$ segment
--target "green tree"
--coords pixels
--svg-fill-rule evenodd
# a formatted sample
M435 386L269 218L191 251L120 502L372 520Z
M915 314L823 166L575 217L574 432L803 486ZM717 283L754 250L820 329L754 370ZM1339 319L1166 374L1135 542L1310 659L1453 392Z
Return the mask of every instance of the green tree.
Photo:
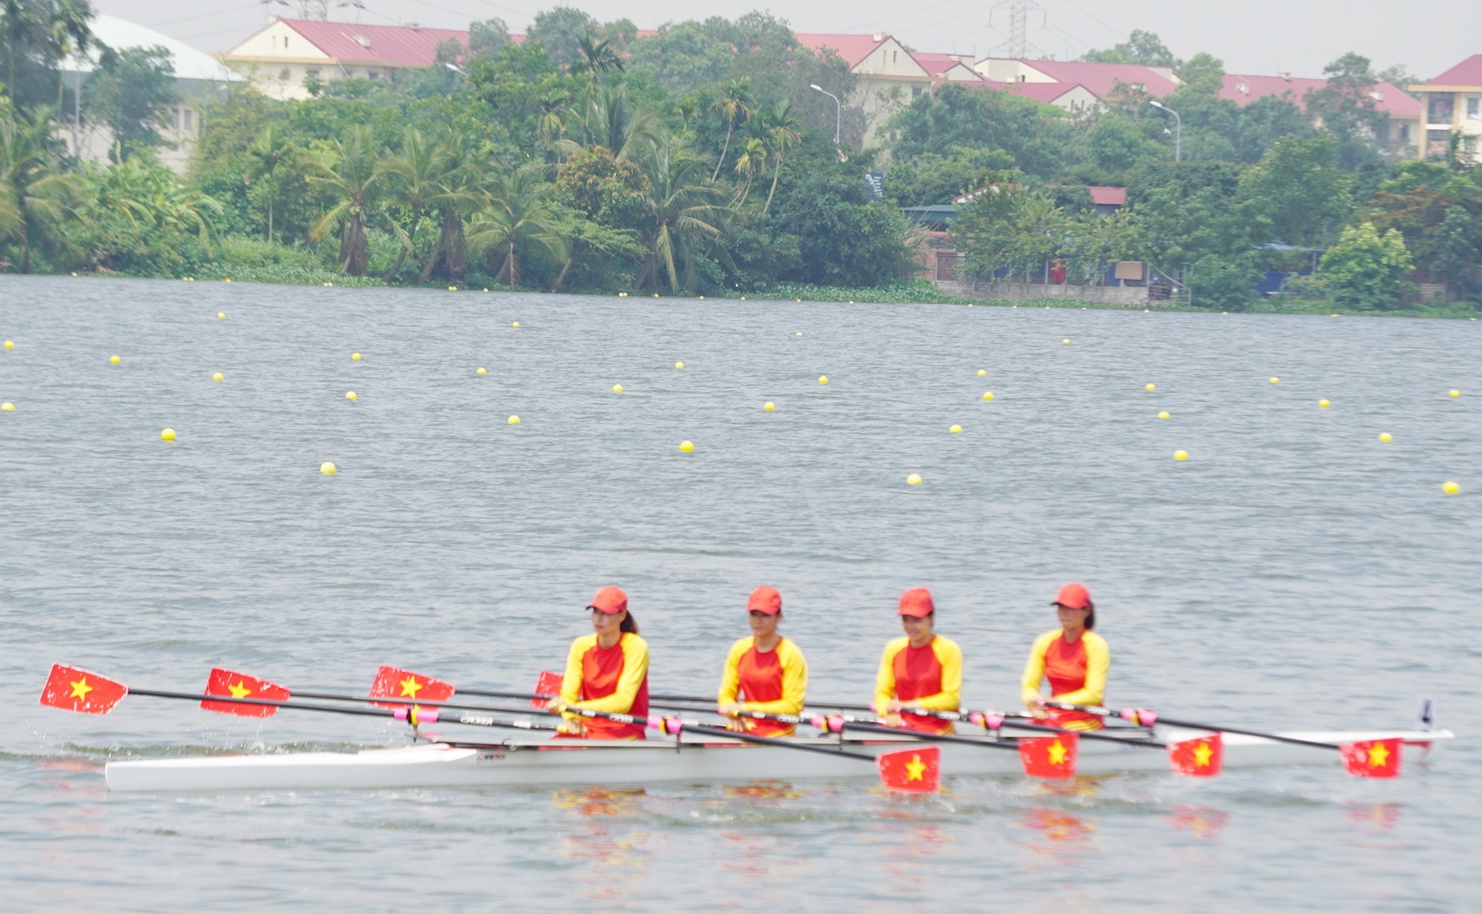
M750 83L747 79L727 81L722 87L720 94L711 105L711 110L721 116L726 124L726 137L711 177L712 182L716 180L727 156L731 139L737 122L748 120L755 112L755 104L750 93Z
M886 173L885 186L887 195L903 206L921 206L949 204L955 197L995 182L1006 183L1024 179L1023 175L1013 172L1013 158L1002 150L963 147L958 146L939 154L928 153L906 162L892 161Z
M527 165L508 174L497 176L489 187L489 205L474 218L466 238L471 248L496 254L503 259L494 282L505 281L510 289L515 289L521 278L521 257L537 250L558 261L565 256L565 244L559 235L560 215L553 199L553 186L544 178L544 167L537 165Z
M1249 255L1234 257L1208 254L1196 261L1183 277L1190 291L1191 303L1196 306L1231 311L1243 311L1257 299L1255 287L1263 277Z
M643 235L647 251L647 258L640 280L642 288L659 291L666 281L670 291L694 290L698 285L700 264L707 251L717 247L725 235L729 215L722 190L707 180L705 163L685 150L678 142L667 140L652 145L642 162L646 189Z
M1285 139L1304 140L1316 135L1311 118L1297 106L1289 92L1279 96L1263 96L1241 109L1237 125L1230 138L1233 149L1232 161L1249 164L1259 162L1279 140Z
M1050 179L1062 169L1072 138L1072 128L1064 111L1001 91L966 87L949 83L917 98L887 121L886 128L899 131L899 138L891 147L891 156L915 157L929 153L943 153L955 146L1001 149L1013 156L1015 167L1028 174Z
M990 278L1002 272L1010 278L1017 275L1030 282L1047 262L1057 256L1070 225L1048 194L1032 188L991 186L959 208L959 215L950 230L965 256L966 265L973 275Z
M1376 155L1376 149L1387 145L1388 129L1388 116L1378 108L1372 93L1377 80L1366 57L1350 52L1324 67L1327 85L1308 94L1305 101L1308 114L1318 118L1323 128L1337 140L1338 164L1349 172Z
M1107 215L1091 212L1069 220L1059 250L1060 255L1070 259L1072 267L1076 268L1084 281L1100 284L1108 269L1120 261L1143 261L1151 259L1153 251L1140 217L1134 210L1123 208L1112 214Z
M331 196L332 206L309 229L311 240L322 243L336 227L340 232L338 270L352 276L365 276L369 266L369 242L367 233L372 221L380 216L375 208L385 182L379 152L369 127L354 128L346 139L320 145L304 158L302 166L309 183Z
M26 114L14 111L4 97L0 95L0 240L19 248L22 273L31 273L37 253L58 260L74 255L78 249L67 233L68 223L73 221L82 202L80 186L74 175L62 172L52 150L50 110L42 107Z
M1081 61L1103 63L1128 64L1137 64L1177 68L1180 62L1164 44L1156 33L1140 30L1133 30L1127 41L1106 49L1089 51L1081 57Z
M67 56L87 51L92 42L90 22L94 14L88 0L0 0L0 81L16 108L23 112L50 105L59 107L63 101L59 65Z
M186 264L183 250L190 241L200 246L205 256L210 256L211 223L223 210L218 202L196 189L181 183L171 171L137 155L104 167L89 165L82 176L84 186L76 231L92 268L148 275L174 275Z
M1349 189L1351 180L1339 170L1337 158L1338 144L1331 137L1324 135L1305 140L1287 139L1278 142L1258 164L1246 170L1240 177L1240 198L1249 206L1251 215L1266 220L1271 232L1268 240L1303 246L1322 246L1347 220L1353 207Z
M789 99L782 99L771 108L762 113L762 126L766 132L765 144L768 149L773 178L771 186L762 210L764 216L770 209L776 192L784 157L801 139L801 133L796 119L791 116L791 103Z
M553 61L559 66L568 67L581 59L580 43L583 38L601 34L601 24L587 13L572 7L558 6L538 13L526 31L528 42L539 42Z
M119 51L105 47L96 70L89 79L84 97L84 107L90 120L107 126L115 138L115 154L122 159L153 150L166 142L160 131L168 122L168 109L178 98L174 88L173 54L162 45L148 48L129 48Z
M589 74L596 80L611 74L620 73L624 70L623 59L609 41L595 39L588 33L578 40L578 59L570 65L569 72L573 74Z
M266 198L267 240L272 243L274 235L274 204L285 178L293 172L302 150L289 141L280 128L270 124L247 151L248 165L244 171L243 180L249 185L257 183L264 188L263 194Z
M1156 161L1167 156L1164 146L1148 138L1143 126L1130 118L1108 112L1099 117L1084 136L1085 154L1089 164L1100 172L1098 183L1124 183L1126 173L1137 166Z
M1444 218L1434 234L1431 256L1433 274L1447 284L1449 297L1458 297L1467 287L1470 279L1477 273L1482 262L1482 230L1466 210L1459 206L1452 206L1447 210Z
M382 198L387 205L400 209L405 214L405 223L402 227L405 239L384 279L388 283L393 281L402 268L407 255L415 249L415 239L433 197L454 164L444 144L430 140L415 128L407 128L398 154L386 160L381 167L384 184Z
M491 58L497 55L510 44L509 28L503 19L494 17L487 20L471 22L469 26L469 54L476 57Z
M1344 228L1338 240L1322 257L1318 275L1331 299L1341 305L1360 309L1387 310L1401 307L1400 296L1403 278L1414 266L1400 232L1391 229L1381 235L1372 223L1365 222Z

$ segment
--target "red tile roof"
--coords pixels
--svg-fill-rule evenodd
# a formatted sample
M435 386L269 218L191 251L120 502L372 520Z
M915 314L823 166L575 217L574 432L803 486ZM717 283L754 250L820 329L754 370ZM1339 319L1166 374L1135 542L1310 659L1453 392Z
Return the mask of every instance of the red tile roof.
M972 70L973 62L970 56L965 60L958 56L941 53L925 53L911 52L911 56L930 77L937 77L959 65L970 71L975 79L966 79L960 78L956 81L970 82L985 81L982 77Z
M1022 63L1049 76L1059 83L1079 83L1099 98L1104 99L1112 92L1118 82L1131 86L1141 84L1145 91L1155 97L1161 97L1176 90L1177 84L1151 67L1140 65L1108 64L1072 61L1057 61L1023 60Z
M1429 80L1423 85L1434 86L1458 86L1475 87L1482 86L1482 54L1477 54L1469 57L1460 63L1434 78Z
M990 86L1046 104L1051 104L1064 95L1078 87L1080 83L1063 83L1059 82L1043 83L998 83L988 82Z
M1226 74L1219 97L1231 100L1243 107L1261 97L1289 94L1293 103L1304 107L1307 94L1325 87L1328 80L1319 78ZM1386 82L1380 82L1373 87L1377 109L1395 118L1418 118L1421 113L1420 103L1400 89Z
M427 68L435 62L436 48L441 43L452 40L467 48L469 32L456 30L355 24L342 22L285 19L281 21L329 56L343 62L389 66Z
M836 51L851 69L856 66L891 36L886 35L884 39L876 40L872 34L840 34L796 33L795 37L802 46L818 51L828 48Z
M1118 206L1125 205L1127 201L1127 190L1123 187L1097 186L1088 186L1087 189L1090 193L1091 198L1094 205L1105 205Z

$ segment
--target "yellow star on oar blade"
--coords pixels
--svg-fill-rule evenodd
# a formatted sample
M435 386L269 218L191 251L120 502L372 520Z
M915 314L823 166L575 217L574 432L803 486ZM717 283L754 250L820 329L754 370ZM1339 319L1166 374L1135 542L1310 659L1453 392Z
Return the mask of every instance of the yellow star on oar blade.
M1196 745L1193 751L1193 754L1196 767L1209 767L1213 754L1213 750L1208 742L1201 740Z
M912 759L905 765L908 781L920 781L924 780L923 775L928 766L920 760L919 755L913 755Z
M85 676L80 681L71 681L72 690L68 698L80 699L86 701L88 692L94 690L94 687L89 685Z
M1064 744L1057 738L1055 742L1048 748L1048 757L1051 764L1056 765L1060 765L1064 764L1068 751Z
M401 697L407 697L416 698L416 693L425 687L414 677L409 677L400 682L401 688Z
M252 694L251 689L247 688L240 680L237 684L227 686L233 698L242 699Z
M1382 768L1386 766L1390 753L1383 743L1376 743L1368 749L1368 763L1370 767L1377 768Z

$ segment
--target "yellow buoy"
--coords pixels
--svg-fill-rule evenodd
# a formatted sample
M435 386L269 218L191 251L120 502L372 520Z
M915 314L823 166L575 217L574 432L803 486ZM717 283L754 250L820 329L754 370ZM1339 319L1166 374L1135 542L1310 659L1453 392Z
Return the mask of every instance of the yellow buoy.
M489 292L489 290L488 288L484 288L481 290L485 293Z
M519 328L521 324L517 321L511 323L513 328Z
M1278 384L1280 379L1274 376L1269 378L1269 382L1272 384Z
M224 312L218 312L216 316L220 319L225 319L226 315Z
M0 411L14 411L15 409L13 403L6 401L8 402L0 403Z
M616 393L621 393L625 390L622 384L617 384L612 387L612 391Z
M1160 419L1170 419L1170 414L1166 411L1160 411L1157 417Z
M512 415L507 419L507 424L512 425L517 425L521 423L520 417L516 415Z
M701 295L697 297L700 300L705 300L705 296L703 295Z
M1068 344L1072 341L1068 338L1066 338L1062 340L1062 344Z
M111 364L121 364L121 357L117 355L112 355L109 360Z
M356 352L351 354L351 359L354 361L360 361L362 357L360 353Z
M654 293L653 292L652 297L658 298L656 297L660 297L658 293Z
M172 428L164 428L161 433L161 440L166 441L174 441L176 438L176 431Z
M694 450L694 445L690 440L685 440L680 443L679 448L680 452L689 453Z
M1156 391L1156 385L1151 383L1145 385L1145 390L1149 392Z
M685 367L683 361L677 361L674 366L677 369L682 369Z
M742 295L741 298L742 301L746 301L747 300L747 296Z
M921 485L923 481L921 476L915 473L908 475L906 481L908 485Z
M983 393L982 399L986 401L990 401L995 399L994 392L988 391Z
M1184 461L1188 460L1189 456L1186 450L1179 449L1181 450L1176 450L1173 456L1175 460Z
M1393 439L1391 434L1387 432L1383 432L1378 435L1378 441L1385 443L1390 443Z
M803 332L799 331L795 333L795 337L796 336L800 337L804 335Z
M1318 406L1321 408L1329 408L1331 404L1327 399L1320 399L1318 402Z
M353 391L348 391L345 395L345 399L352 401L356 401L358 399L357 394Z
M1443 491L1447 494L1456 494L1460 492L1460 488L1459 484L1453 481L1447 481L1443 483Z
M619 292L617 297L628 297L628 293L626 292Z
M14 345L13 341L9 340L5 340L3 345L6 350L10 350L14 349Z
M335 464L331 462L325 462L321 464L320 470L321 474L328 475L333 475L337 472L337 468Z
M212 381L220 382L224 380L223 373L217 372L212 375Z
M986 377L987 373L986 370L980 369L976 372L978 377Z
M1451 389L1449 392L1449 396L1453 398L1459 398L1461 395L1460 391L1456 389ZM7 348L9 348L9 344L7 344Z
M476 374L483 375L487 374L486 368L482 367L478 367L476 370Z
M447 287L449 292L450 291L457 291L458 287L454 285L451 285Z
M763 409L766 411L774 411L776 408L775 403L771 401L764 402Z
M829 383L829 378L825 375L819 377L818 382L820 384L825 384Z
M962 426L957 424L953 424L949 429L949 433L962 433Z

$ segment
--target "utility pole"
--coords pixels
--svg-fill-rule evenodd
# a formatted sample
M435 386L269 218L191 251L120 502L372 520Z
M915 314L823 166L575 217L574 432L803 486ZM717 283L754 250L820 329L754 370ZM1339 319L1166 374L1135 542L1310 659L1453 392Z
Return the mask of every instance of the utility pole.
M1040 54L1039 49L1029 44L1027 39L1028 21L1031 13L1039 12L1044 20L1044 10L1032 0L1004 0L990 8L990 19L993 10L1007 10L1009 21L1009 37L1007 41L989 49L989 56L994 56L994 52L1002 52L1004 56L1013 59L1024 59Z

